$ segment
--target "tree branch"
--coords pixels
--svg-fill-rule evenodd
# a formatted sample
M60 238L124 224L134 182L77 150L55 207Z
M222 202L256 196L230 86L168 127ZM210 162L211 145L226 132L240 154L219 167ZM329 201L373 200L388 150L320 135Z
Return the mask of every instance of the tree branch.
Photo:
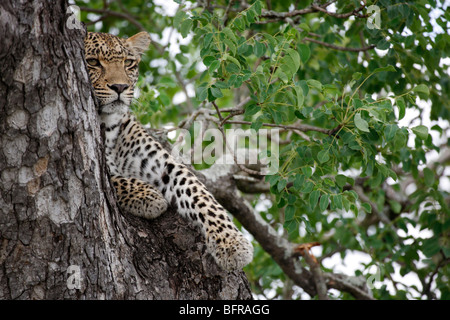
M262 123L262 126L281 128L287 130L296 130L304 132L310 131L314 131L323 133L331 136L335 129L326 129L309 125L302 124L300 125L295 126L287 125L276 124L266 123ZM252 123L253 122L245 121L233 120L229 120L225 122L231 124L236 124L251 125Z
M303 38L303 41L307 41L315 43L332 49L340 51L357 52L364 52L375 48L377 46L375 45L370 45L365 47L359 48L348 47L344 47L328 43L322 41L307 37Z
M236 217L239 221L254 237L266 252L270 254L275 261L292 281L312 297L319 293L316 287L318 281L321 289L325 283L328 288L334 288L344 292L348 292L358 299L373 299L370 294L360 287L365 283L362 279L356 280L352 277L344 275L329 273L323 274L323 280L317 280L314 272L301 266L294 251L294 245L279 235L238 193L232 172L211 173L218 168L213 167L199 172L194 172L202 181L213 194L216 199L232 214Z
M308 37L304 37L302 41L306 41L315 43L323 46L329 48L340 51L357 52L365 52L372 49L376 47L376 45L372 45L360 48L344 47L328 43L312 38ZM300 32L302 32L302 30L296 25L295 24L293 20L289 18L286 18L285 21L289 23L292 27L296 29Z
M334 13L327 10L321 6L319 6L313 3L311 6L311 7L317 11L320 11L327 14L327 15L332 16L336 18L345 19L351 16L363 17L367 17L367 15L363 15L359 14L365 7L365 2L364 0L364 4L350 12L344 13L338 14L340 13Z
M287 18L294 17L311 13L318 12L322 12L328 15L336 18L345 19L351 16L356 16L362 18L368 17L359 13L364 9L366 5L365 3L358 8L346 13L336 13L328 11L326 8L330 5L337 1L330 1L321 5L313 3L310 7L303 9L286 12L278 12L271 10L263 10L261 16L265 18L271 18L277 20L283 20Z
M108 16L114 16L123 19L127 20L134 25L140 30L138 31L146 31L145 27L138 21L132 16L126 13L118 12L112 10L106 9L97 9L81 6L80 9L82 11L100 14L104 15L104 19Z
M314 276L313 278L315 283L318 297L319 300L329 300L327 293L327 286L326 284L319 264L308 251L309 250L303 250L302 255L308 265L309 265L310 269Z

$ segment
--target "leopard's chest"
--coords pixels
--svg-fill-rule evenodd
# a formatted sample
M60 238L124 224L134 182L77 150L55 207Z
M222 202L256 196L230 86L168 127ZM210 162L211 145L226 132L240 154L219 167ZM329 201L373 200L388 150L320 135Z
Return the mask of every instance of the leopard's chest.
M134 177L149 181L150 179L144 171L149 165L153 169L154 173L158 173L161 169L162 162L158 160L157 152L161 152L161 147L147 134L145 130L130 114L122 117L111 116L103 116L102 120L105 124L105 146L106 158L109 169L112 174L128 177Z

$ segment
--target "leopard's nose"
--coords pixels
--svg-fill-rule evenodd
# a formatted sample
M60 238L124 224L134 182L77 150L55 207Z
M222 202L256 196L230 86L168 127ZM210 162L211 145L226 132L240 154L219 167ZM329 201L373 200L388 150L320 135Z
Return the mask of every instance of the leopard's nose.
M115 84L109 85L108 83L108 87L113 90L120 95L123 92L130 86L126 84Z

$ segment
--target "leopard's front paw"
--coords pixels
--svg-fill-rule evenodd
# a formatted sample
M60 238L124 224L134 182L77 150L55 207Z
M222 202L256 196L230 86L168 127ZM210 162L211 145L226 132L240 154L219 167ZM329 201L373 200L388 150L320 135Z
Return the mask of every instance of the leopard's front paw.
M160 192L153 186L138 179L132 178L126 178L118 176L113 176L111 179L116 190L119 208L136 216L148 219L154 219L166 211L169 205Z
M252 261L253 257L253 247L250 241L243 236L243 234L236 230L236 233L233 233L223 238L222 235L215 237L213 247L215 248L211 248L212 254L219 265L224 269L230 271L237 270L241 269Z

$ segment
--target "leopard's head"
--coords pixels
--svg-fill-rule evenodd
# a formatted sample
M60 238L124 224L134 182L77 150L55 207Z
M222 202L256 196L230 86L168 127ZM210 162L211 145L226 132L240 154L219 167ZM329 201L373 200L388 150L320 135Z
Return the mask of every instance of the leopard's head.
M138 78L138 65L141 59L142 54L147 50L150 43L150 38L149 34L145 32L141 32L127 39L122 39L114 35L103 33L95 33L89 32L85 39L85 58L87 63L90 79L96 93L98 99L101 106L119 101L129 106L133 98L134 88Z

